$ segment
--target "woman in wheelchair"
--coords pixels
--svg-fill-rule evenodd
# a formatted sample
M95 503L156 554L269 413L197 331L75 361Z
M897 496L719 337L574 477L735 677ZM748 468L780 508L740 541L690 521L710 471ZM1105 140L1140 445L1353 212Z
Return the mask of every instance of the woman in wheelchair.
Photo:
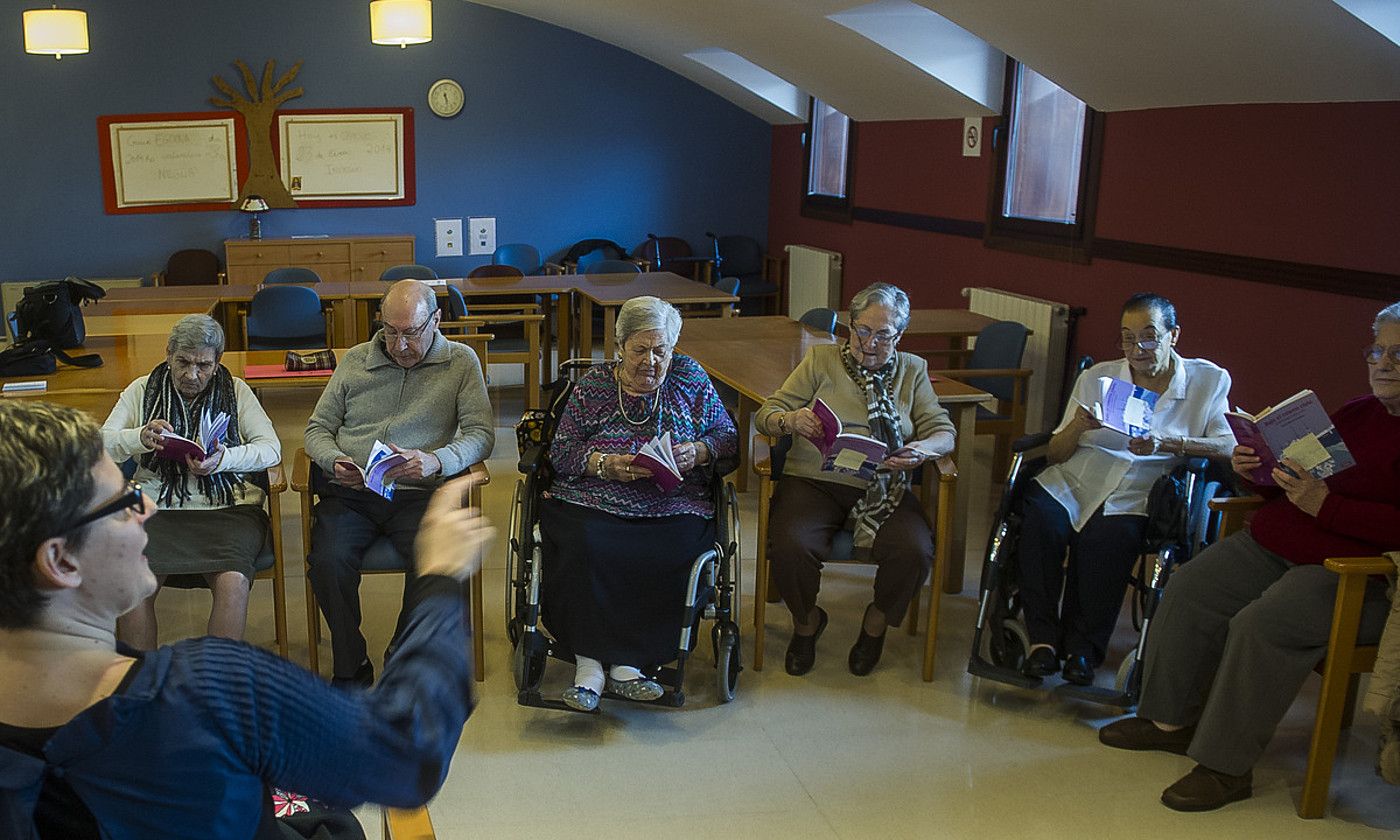
M831 555L834 536L853 522L852 556L877 565L873 601L866 607L858 637L848 656L848 669L858 676L868 675L880 659L887 626L898 626L932 565L934 534L909 488L913 469L944 456L954 448L954 427L933 391L924 359L895 349L909 318L909 300L904 290L879 282L855 294L850 305L851 336L845 344L813 346L780 389L762 405L753 422L772 436L790 435L801 438L791 449L774 493L769 525L773 581L793 617L794 632L785 656L785 670L792 675L806 674L814 666L816 642L828 623L827 613L816 604L823 564ZM825 458L812 441L823 439L823 425L811 407L819 397L841 421L844 429L880 439L890 453L869 478L823 468Z
M681 329L681 314L667 302L647 296L630 299L619 310L615 331L621 358L616 363L592 367L576 384L558 422L549 456L556 476L540 511L543 564L542 619L552 634L574 654L577 668L572 686L564 691L563 701L575 710L592 711L604 690L632 700L657 700L665 689L645 672L675 659L690 567L697 556L714 545L716 532L709 478L732 470L737 456L737 432L707 375L696 362L673 351ZM649 470L633 461L641 446L667 432L682 481L672 492L662 492Z
M168 338L166 359L146 376L136 379L123 392L101 429L105 447L116 462L136 461L135 477L167 513L146 526L150 541L145 551L160 586L175 575L176 585L205 584L211 590L213 604L208 622L208 634L241 640L245 628L248 594L270 525L262 506L267 489L263 471L280 463L280 443L273 426L252 390L219 362L226 346L222 326L208 315L189 315L177 322ZM221 412L229 417L227 431L202 462L189 455L179 458L163 457L163 434L171 433L197 441L204 413L216 419ZM118 621L119 638L136 649L153 650L158 642L154 592Z
M1372 394L1349 401L1330 416L1356 464L1326 478L1317 478L1292 460L1271 472L1276 486L1254 488L1265 500L1245 529L1207 548L1172 576L1157 611L1147 647L1139 716L1120 720L1100 730L1100 741L1114 748L1161 751L1187 755L1199 764L1162 793L1162 802L1175 810L1209 810L1252 795L1252 769L1308 675L1326 653L1338 579L1321 564L1328 557L1372 556L1400 547L1400 302L1382 309L1373 323L1373 342L1364 352ZM1360 644L1375 644L1388 613L1383 580L1370 581L1357 635ZM1246 482L1261 462L1253 449L1236 446L1231 465Z
M1147 525L1147 499L1154 481L1187 456L1227 458L1234 441L1224 417L1231 382L1228 372L1206 360L1182 358L1175 349L1181 334L1174 306L1164 297L1147 293L1131 296L1123 306L1120 324L1124 359L1100 363L1081 373L1063 419L1047 446L1049 467L1036 476L1025 494L1018 562L1019 593L1031 646L1021 670L1029 677L1043 677L1061 670L1065 681L1079 685L1093 684L1094 669L1102 662ZM1100 402L1100 377L1124 380L1158 395L1147 436L1133 437L1105 428L1086 407Z

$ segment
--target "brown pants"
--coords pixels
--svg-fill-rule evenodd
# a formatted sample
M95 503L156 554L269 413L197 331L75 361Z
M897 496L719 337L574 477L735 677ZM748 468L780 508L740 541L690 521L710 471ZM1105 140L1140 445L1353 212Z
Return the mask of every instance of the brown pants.
M864 490L842 484L797 477L783 477L776 485L770 514L768 551L775 587L794 616L803 619L815 608L824 561L829 560L834 537L844 529L849 511L864 495ZM910 489L877 533L872 549L872 561L878 565L874 583L874 605L885 615L889 626L899 626L915 594L928 576L934 557L933 533L915 495Z

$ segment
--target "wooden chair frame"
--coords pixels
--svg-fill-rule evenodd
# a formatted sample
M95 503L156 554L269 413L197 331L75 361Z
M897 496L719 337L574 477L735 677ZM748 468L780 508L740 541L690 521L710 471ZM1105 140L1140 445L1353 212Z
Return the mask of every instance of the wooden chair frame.
M928 584L929 604L921 678L926 682L932 681L937 627L941 604L941 598L948 567L949 538L952 533L956 487L957 467L951 458L945 457L925 467L919 492L930 521L935 524L935 556ZM755 461L753 469L760 477L754 607L754 671L763 669L766 604L779 602L771 583L771 570L767 549L768 529L772 494L775 487L770 457ZM921 592L916 592L905 623L908 635L916 635L921 602ZM936 497L933 486L935 471L938 475ZM774 439L766 436L769 447L773 446ZM853 564L868 565L854 561L845 561Z
M287 619L281 508L281 494L287 489L288 485L281 463L271 466L267 471L269 487L267 502L273 550L273 564L271 568L256 573L253 580L270 580L273 588L275 633L279 653L284 659L289 658L289 645Z
M453 340L464 341L466 336L480 334L484 329L513 324L522 325L526 344L526 349L515 351L499 351L491 353L491 362L501 364L522 364L524 371L524 384L526 391L526 404L528 408L538 408L542 379L541 329L545 318L537 304L481 304L468 307L469 317L440 321L439 330L444 336ZM488 349L483 342L480 350L484 352ZM483 354L483 366L487 363Z
M435 840L436 835L426 807L411 809L401 809L386 807L383 811L382 837L386 840Z
M309 580L309 549L311 542L314 504L310 481L311 460L302 447L295 452L291 487L301 495L302 531L303 550L307 553L304 559L305 591L308 637L308 660L310 670L319 674L319 644L321 636L321 625L319 609L314 590ZM478 683L484 680L483 606L484 602L480 571L471 577L470 594L474 678ZM481 503L481 487L490 482L490 475L483 461L469 466L470 473L480 477L481 481L470 489L469 505L480 508ZM403 569L383 570L364 570L361 574L405 574Z
M1299 816L1308 819L1323 818L1328 805L1331 776L1341 730L1350 726L1356 702L1359 675L1373 671L1378 649L1375 645L1357 645L1357 638L1367 582L1370 576L1392 573L1395 564L1383 556L1326 559L1324 567L1340 576L1326 655L1317 668L1322 677L1302 790L1297 809ZM1265 501L1257 495L1211 500L1210 509L1222 512L1221 535L1227 535L1243 526L1246 514L1258 508Z

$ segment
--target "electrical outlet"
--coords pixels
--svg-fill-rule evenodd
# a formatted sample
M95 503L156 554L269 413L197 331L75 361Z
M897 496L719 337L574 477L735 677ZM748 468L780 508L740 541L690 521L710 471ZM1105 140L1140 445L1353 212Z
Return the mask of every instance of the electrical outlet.
M435 219L435 234L436 256L440 257L463 256L463 227L461 218L454 219Z
M493 254L496 248L496 217L473 217L468 220L469 224L470 246L470 255L488 255Z

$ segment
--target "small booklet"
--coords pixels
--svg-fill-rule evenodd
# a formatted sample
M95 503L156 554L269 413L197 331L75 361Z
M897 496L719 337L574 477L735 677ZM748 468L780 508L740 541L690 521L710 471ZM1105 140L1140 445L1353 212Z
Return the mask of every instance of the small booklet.
M396 453L381 441L376 440L369 454L368 464L364 469L357 466L366 488L388 500L394 499L395 482L384 483L385 472L409 460L404 454Z
M852 475L867 481L873 477L877 468L889 454L889 448L883 441L864 435L842 431L843 423L823 400L817 397L811 409L823 425L823 439L812 441L824 456L822 470Z
M3 383L3 393L17 393L47 391L47 380L34 380L32 381L22 381Z
M1273 469L1284 458L1295 461L1316 478L1325 478L1354 465L1355 461L1318 398L1311 390L1305 389L1283 401L1252 415L1237 408L1224 414L1239 445L1252 447L1262 464L1252 472L1251 480L1256 484L1268 486L1276 484L1271 474Z
M197 461L204 461L225 435L229 422L228 414L221 412L212 419L207 408L201 417L196 439L190 439L171 432L161 433L162 448L155 452L160 457L184 462L187 456Z
M1150 391L1123 380L1110 377L1098 377L1099 399L1092 404L1083 406L1105 427L1133 437L1142 437L1149 433L1155 404L1159 396L1156 392Z
M664 493L670 493L681 484L683 477L674 459L669 431L645 443L635 455L632 463L649 470L652 474L652 479Z

